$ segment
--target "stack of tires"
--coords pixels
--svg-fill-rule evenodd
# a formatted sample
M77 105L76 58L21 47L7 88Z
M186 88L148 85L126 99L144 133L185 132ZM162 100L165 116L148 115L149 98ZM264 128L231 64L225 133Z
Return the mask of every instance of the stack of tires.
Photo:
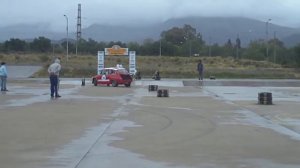
M161 89L157 90L157 97L169 97L169 91L166 89Z
M271 105L273 104L272 99L272 93L268 92L260 92L262 93L258 93L258 104L267 105Z
M148 88L149 93L151 91L157 91L158 89L158 85L149 85Z

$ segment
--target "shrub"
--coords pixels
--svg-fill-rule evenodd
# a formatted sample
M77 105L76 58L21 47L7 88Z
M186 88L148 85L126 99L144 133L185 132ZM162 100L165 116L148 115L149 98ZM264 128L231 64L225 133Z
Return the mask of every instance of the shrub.
M39 57L40 61L45 62L47 62L49 59L50 58L46 55L42 55Z

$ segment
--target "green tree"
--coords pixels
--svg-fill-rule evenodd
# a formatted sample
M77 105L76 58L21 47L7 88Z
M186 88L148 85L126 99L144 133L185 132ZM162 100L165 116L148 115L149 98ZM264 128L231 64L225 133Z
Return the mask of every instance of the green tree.
M295 58L295 62L298 68L299 66L300 68L300 44L298 44L295 48L294 46Z
M211 56L221 56L223 53L223 47L220 46L216 43L212 45L211 48Z
M184 36L186 40L193 40L197 38L197 33L196 29L191 26L186 24L182 29L184 33Z
M71 53L75 53L76 47L74 43L69 41L68 44L68 52ZM61 44L62 48L64 53L66 53L67 49L67 41L63 41Z
M149 38L147 39L145 39L141 48L141 55L158 55L159 46L155 42L153 39Z
M269 56L270 56L269 60L272 62L280 64L286 66L291 65L293 60L292 56L293 54L286 49L283 42L276 38L275 39L271 39L269 42Z
M188 47L185 50L189 51L187 52L189 53L185 55L193 55L197 54L202 55L206 55L204 54L205 52L205 43L202 38L202 35L200 33L196 33L196 36L193 36L189 38L191 39L187 39L185 47Z
M112 41L107 44L106 48L110 48L114 45L120 45L118 46L122 47L126 48L127 47L126 43L122 43L121 41L117 41L117 42Z
M106 48L106 43L104 42L100 42L98 43L97 44L97 52L100 51L104 51L105 46Z
M266 60L265 51L265 46L263 40L257 40L259 41L254 41L250 43L248 47L242 55L243 58L245 58L249 59L263 61L261 60Z
M228 57L229 56L233 56L234 54L234 49L233 45L230 38L229 40L228 38L228 40L225 44L223 48L223 52L222 56Z
M26 51L27 47L27 43L23 40L12 38L11 39L4 42L4 50L9 52L10 51Z
M174 45L180 45L186 40L185 37L186 34L182 28L174 27L169 30L165 31L164 30L161 34L161 38L167 42L168 42Z
M162 51L163 55L170 56L176 56L180 55L181 51L181 47L176 45L173 45L173 44L169 42L165 42L164 44L163 42L163 46Z
M189 25L185 25L181 28L178 27L174 27L166 31L161 32L162 52L165 55L185 55L185 56L202 53L201 52L201 50L204 50L205 46L205 42L203 41L201 33L197 33L196 29ZM169 46L171 45L175 45L173 47ZM171 47L173 50L172 52L170 49Z
M51 41L50 39L43 37L37 37L39 38L35 38L33 41L33 42L30 43L30 47L32 51L41 52L47 52L51 51L52 48Z
M79 40L77 46L77 52L79 53L90 54L94 54L98 52L99 50L97 41L94 40L90 38L88 40L82 39Z
M2 43L0 43L0 52L4 52L4 44Z
M140 54L140 47L139 43L135 42L129 42L128 44L127 42L127 47L128 47L130 51L136 51L136 54Z

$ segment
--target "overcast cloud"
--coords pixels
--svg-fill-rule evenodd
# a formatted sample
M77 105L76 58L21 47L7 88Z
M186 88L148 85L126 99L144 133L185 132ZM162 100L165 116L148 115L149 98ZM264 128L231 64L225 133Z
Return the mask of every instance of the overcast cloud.
M300 0L84 0L80 1L74 0L0 0L0 26L2 27L24 23L30 24L35 23L43 23L53 30L63 30L66 24L66 20L63 15L66 14L69 19L69 24L70 30L75 30L76 26L77 8L79 2L82 6L82 26L87 27L93 23L108 24L135 24L150 23L167 20L167 19L187 16L224 17L228 16L233 17L245 17L265 21L271 17L272 23L291 27L300 27Z

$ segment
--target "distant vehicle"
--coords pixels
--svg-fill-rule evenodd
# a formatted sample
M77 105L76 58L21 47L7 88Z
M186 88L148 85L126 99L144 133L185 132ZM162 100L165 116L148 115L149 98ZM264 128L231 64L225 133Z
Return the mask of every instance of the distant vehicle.
M130 87L132 81L132 77L131 76L125 68L116 67L112 67L110 68L105 68L101 70L99 75L96 75L92 77L92 82L94 85L95 86L100 85L104 85L116 87L119 85L125 85L126 87Z

